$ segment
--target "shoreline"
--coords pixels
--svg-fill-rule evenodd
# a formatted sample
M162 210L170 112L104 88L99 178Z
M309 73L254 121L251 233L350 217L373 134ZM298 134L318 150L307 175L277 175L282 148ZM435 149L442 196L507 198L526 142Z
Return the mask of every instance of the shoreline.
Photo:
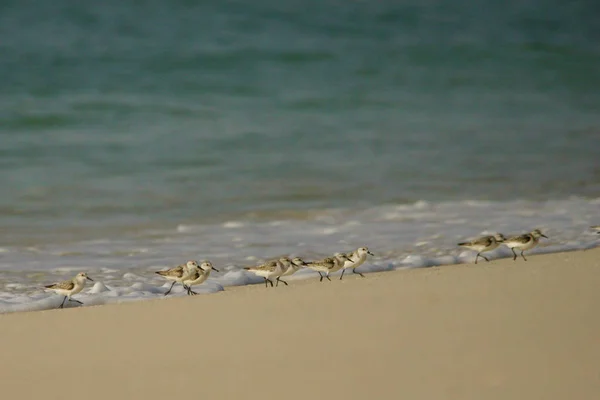
M123 275L119 280L112 276L107 280L96 272L89 272L97 282L87 286L75 297L83 301L85 307L162 299L162 295L170 286L168 281L156 278L154 271L168 267L157 266L148 268L138 268L126 270L109 270L111 276L116 272ZM442 255L431 257L415 254L408 255L401 259L393 261L383 261L369 257L365 263L359 267L359 271L370 276L378 273L438 267L456 267L462 265L472 265L476 252L463 249L453 255ZM4 298L0 298L0 315L14 313L43 311L57 308L62 300L61 296L54 296L49 292L42 289L44 285L64 280L86 268L68 268L68 273L59 275L54 271L50 271L55 277L37 282L34 286L40 289L36 292L6 292ZM246 273L240 269L230 269L216 278L213 274L206 282L193 289L201 294L212 294L230 290L239 286L251 286L263 284L263 280L253 274ZM577 246L567 245L559 245L539 246L528 253L526 257L600 249L600 240L594 240ZM509 249L502 246L485 254L493 264L505 260L512 260L512 254ZM296 283L318 277L317 272L302 270L293 275L286 277L286 281ZM177 284L171 297L183 296L183 289ZM25 277L10 284L26 287ZM331 280L337 280L342 272L338 271L331 275ZM67 308L78 307L72 304L66 304ZM479 266L487 262L480 259ZM37 275L41 271L33 271ZM18 300L14 302L10 296ZM519 256L518 262L522 262Z
M582 399L600 396L600 376L598 372L600 323L597 307L600 302L600 249L590 250L532 256L526 263L504 259L486 263L400 270L329 282L297 280L287 287L265 289L259 285L240 286L211 296L189 296L110 305L0 315L0 339L4 344L5 361L0 368L4 392L10 397L74 398L83 392L88 399L124 398L160 399L182 395L257 398L283 397L297 399L309 396L342 398L389 397L473 399L530 398L563 399L569 395Z

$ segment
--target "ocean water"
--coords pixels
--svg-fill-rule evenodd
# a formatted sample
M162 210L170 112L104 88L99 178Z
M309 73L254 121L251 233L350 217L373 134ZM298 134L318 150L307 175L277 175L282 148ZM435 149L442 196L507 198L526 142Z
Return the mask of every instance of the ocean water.
M61 300L40 290L40 286L85 270L99 283L82 295L88 305L160 296L165 289L152 272L191 259L209 259L223 272L214 274L202 290L209 293L234 285L260 283L239 269L287 253L313 259L366 244L377 255L363 267L367 271L468 262L474 254L457 248L456 242L488 232L517 233L540 227L551 237L531 253L593 247L599 243L587 226L600 223L600 37L599 6L589 1L452 2L432 1L204 1L79 2L3 1L0 10L0 312L48 308ZM492 258L509 256L503 248L492 253Z

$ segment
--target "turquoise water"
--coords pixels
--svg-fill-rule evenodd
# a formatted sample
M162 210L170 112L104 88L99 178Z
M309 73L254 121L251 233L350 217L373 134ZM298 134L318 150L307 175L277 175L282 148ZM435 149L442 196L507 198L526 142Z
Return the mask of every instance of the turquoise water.
M529 1L499 2L386 1L370 2L323 1L219 1L74 2L6 1L0 5L0 235L0 269L14 269L17 264L39 269L62 266L177 264L181 257L204 255L241 262L252 256L265 257L314 243L308 252L325 253L318 243L363 245L356 233L371 234L372 245L391 256L410 252L414 243L437 243L418 251L436 253L459 238L494 228L485 217L490 212L505 230L527 230L533 223L569 233L563 240L573 240L600 210L600 106L600 8L592 2ZM413 218L423 204L434 209L454 204L457 210ZM449 221L464 221L451 235L432 238ZM363 228L337 231L324 220L334 226L350 221ZM238 236L230 233L231 220L248 231ZM489 204L486 214L473 210L473 201ZM406 205L397 221L385 216ZM333 238L328 242L313 238L324 231ZM530 221L520 214L520 205L533 213Z

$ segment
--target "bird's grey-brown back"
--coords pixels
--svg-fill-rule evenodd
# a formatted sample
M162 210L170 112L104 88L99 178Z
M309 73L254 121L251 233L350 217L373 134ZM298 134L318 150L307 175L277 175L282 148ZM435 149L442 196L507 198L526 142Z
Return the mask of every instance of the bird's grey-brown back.
M338 261L333 257L326 257L325 259L308 262L306 266L314 268L317 267L321 267L325 269L333 269L336 265Z
M522 234L514 235L507 238L504 241L505 244L517 243L524 244L528 243L531 241L538 241L541 237L548 238L545 234L542 233L540 229L535 229L530 232Z
M458 243L458 246L469 247L481 246L482 247L488 247L492 245L496 242L496 240L494 236L488 235L471 240Z
M280 261L278 260L272 260L258 266L252 267L248 267L244 268L247 270L254 271L275 271L279 266L280 268Z
M524 244L528 243L536 239L529 233L524 233L526 234L517 235L510 237L506 240L506 243L511 244L515 243Z
M44 286L45 288L52 289L72 290L74 288L75 284L72 280L67 280L63 281L48 285Z
M155 273L162 276L167 277L175 277L179 278L183 276L184 272L185 265L183 264L176 267L167 270L161 271L156 271Z

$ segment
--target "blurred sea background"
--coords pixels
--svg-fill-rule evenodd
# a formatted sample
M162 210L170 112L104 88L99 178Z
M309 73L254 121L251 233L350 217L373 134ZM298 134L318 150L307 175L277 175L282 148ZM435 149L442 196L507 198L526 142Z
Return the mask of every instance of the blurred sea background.
M518 233L541 227L558 248L584 246L595 238L585 230L600 221L600 5L591 1L376 1L296 0L214 1L10 1L0 3L0 292L19 292L28 286L13 285L16 280L80 270L122 279L119 271L174 266L188 259L211 259L218 268L233 268L291 252L309 259L368 244L382 269L408 257L439 257L461 254L455 242L487 232Z

